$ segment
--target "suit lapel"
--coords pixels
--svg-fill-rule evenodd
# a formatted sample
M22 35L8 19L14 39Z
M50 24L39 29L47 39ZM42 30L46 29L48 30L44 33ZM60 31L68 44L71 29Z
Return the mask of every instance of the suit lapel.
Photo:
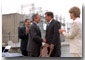
M26 27L23 28L23 29L25 33Z
M38 34L41 36L41 32L39 26L38 26L34 23L33 23L35 26Z
M48 29L47 27L47 31L50 30L51 26L53 25L55 20L52 20L51 23L50 22Z
M33 23L39 31L40 31L39 25L38 27L35 23L34 23Z

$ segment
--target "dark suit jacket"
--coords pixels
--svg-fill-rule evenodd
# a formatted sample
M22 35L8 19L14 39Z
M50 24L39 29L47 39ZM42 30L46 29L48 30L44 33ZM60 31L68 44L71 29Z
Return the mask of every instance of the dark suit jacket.
M61 45L60 38L59 30L61 27L60 23L58 21L52 20L47 29L46 30L46 37L45 35L46 39L46 43L50 44L54 44L55 46L54 50L59 50L61 49ZM59 52L58 52L56 53L61 53ZM55 48L56 48L57 49L55 49Z
M41 32L38 26L34 23L30 26L30 33L29 31L30 36L29 34L29 39L27 47L28 55L30 51L32 53L35 54L36 54L40 52L40 48L42 44Z
M20 49L22 50L26 50L27 49L28 37L29 34L26 35L25 31L26 29L26 27L21 27L23 28L19 28L19 37L21 40L21 45Z

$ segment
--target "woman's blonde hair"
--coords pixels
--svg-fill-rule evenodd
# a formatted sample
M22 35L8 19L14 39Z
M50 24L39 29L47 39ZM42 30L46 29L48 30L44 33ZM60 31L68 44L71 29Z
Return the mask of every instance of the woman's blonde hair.
M76 6L72 7L69 11L69 13L73 13L74 15L74 17L80 17L80 9L77 7Z

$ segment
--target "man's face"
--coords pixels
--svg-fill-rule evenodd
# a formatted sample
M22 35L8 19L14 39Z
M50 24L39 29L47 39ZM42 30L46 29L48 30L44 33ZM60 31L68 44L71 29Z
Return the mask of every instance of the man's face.
M45 15L45 19L48 23L51 19L51 17L49 15L48 17L46 13Z
M40 21L40 15L37 15L37 17L36 22L39 23Z
M30 20L27 20L25 23L25 24L28 28L30 25Z

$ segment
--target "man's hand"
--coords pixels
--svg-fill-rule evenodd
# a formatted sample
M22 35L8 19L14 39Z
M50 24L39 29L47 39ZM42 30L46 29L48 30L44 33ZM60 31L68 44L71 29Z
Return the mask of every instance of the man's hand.
M43 42L47 43L46 42L46 39L44 37Z
M67 31L63 29L59 29L59 33L63 34L61 33L65 32Z
M48 45L47 43L43 46L48 47L49 47L49 43Z
M51 51L52 50L54 49L54 44L52 44L49 46Z
M29 29L26 29L26 34L30 33L29 32Z

